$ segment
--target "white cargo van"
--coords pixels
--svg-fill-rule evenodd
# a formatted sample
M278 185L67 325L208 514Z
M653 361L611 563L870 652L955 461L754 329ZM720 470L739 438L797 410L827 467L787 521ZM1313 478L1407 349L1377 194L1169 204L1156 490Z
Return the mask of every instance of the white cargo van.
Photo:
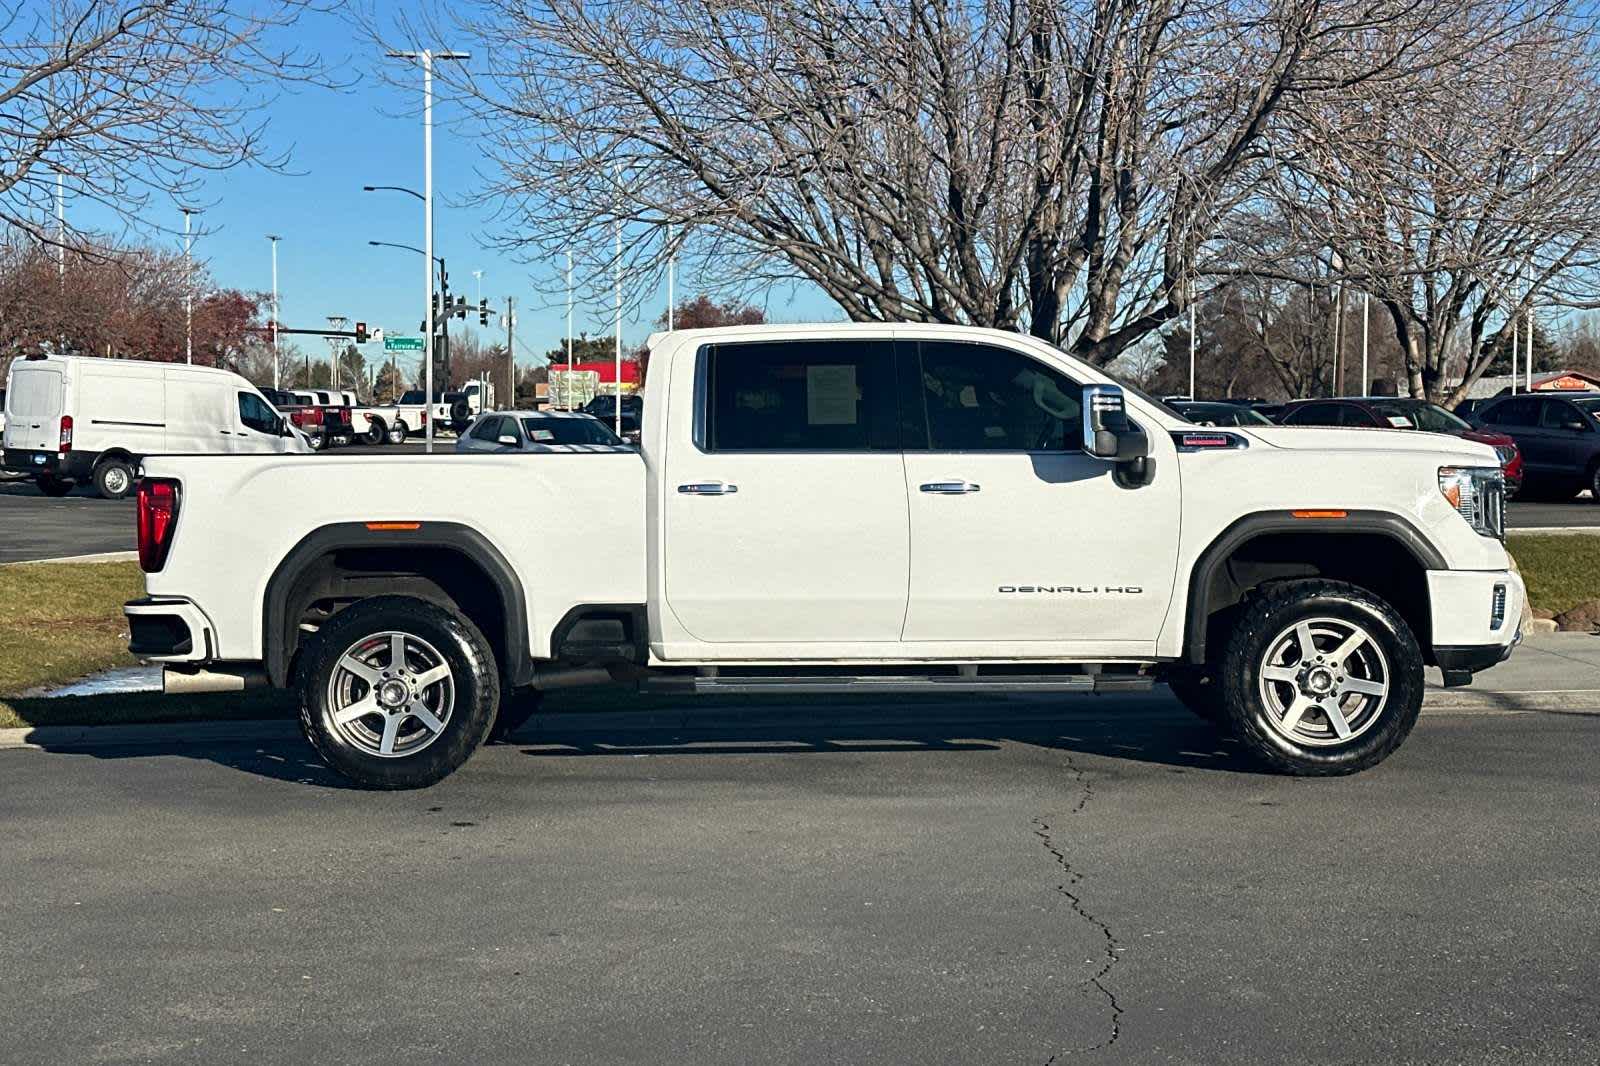
M7 379L3 457L4 469L32 474L43 493L60 496L80 482L92 480L101 495L113 499L127 495L134 487L138 465L145 456L159 454L258 453L310 453L308 443L246 379L226 370L188 365L82 356L27 356L13 361Z

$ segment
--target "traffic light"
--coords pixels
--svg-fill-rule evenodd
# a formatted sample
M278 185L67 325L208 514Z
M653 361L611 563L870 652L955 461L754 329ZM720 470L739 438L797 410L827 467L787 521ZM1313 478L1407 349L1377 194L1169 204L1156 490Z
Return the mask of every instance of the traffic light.
M467 313L467 303L464 297L457 297L455 304L455 316L459 319L465 320Z
M355 324L355 342L358 344L363 344L367 342L368 338L368 332L366 323L357 321Z
M478 310L478 317L480 326L483 327L487 326L489 313L488 308L488 302L487 298L480 298Z

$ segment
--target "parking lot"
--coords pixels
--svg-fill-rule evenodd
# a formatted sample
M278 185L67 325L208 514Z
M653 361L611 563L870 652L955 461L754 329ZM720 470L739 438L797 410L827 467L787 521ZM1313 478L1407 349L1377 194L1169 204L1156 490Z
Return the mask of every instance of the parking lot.
M0 953L12 1008L5 1061L502 1062L1364 1062L1591 1063L1600 1032L1594 989L1600 980L1600 831L1592 779L1600 722L1593 713L1428 710L1408 746L1381 768L1349 779L1299 780L1254 773L1216 735L1161 696L1137 700L1064 699L821 710L811 706L553 724L520 743L483 750L464 771L425 793L372 794L344 788L297 738L67 751L0 751L8 919Z

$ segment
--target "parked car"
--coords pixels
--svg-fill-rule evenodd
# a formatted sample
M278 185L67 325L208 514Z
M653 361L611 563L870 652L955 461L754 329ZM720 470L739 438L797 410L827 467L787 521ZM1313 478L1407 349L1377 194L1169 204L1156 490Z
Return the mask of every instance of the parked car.
M1412 398L1366 397L1294 401L1286 405L1278 418L1281 425L1417 430L1446 434L1488 445L1494 449L1501 463L1508 500L1521 490L1524 477L1525 459L1516 440L1507 434L1475 426L1437 405Z
M1456 436L1257 427L1203 432L1039 338L949 325L871 323L733 327L654 334L642 453L548 454L529 462L432 462L373 457L354 478L346 466L258 457L150 459L141 489L139 548L148 597L126 604L134 655L163 663L170 690L222 690L260 681L298 689L301 727L327 764L366 788L425 787L452 772L488 737L513 729L548 689L620 681L684 693L1085 692L1148 689L1158 678L1268 768L1299 775L1347 774L1377 764L1398 747L1417 721L1428 663L1456 686L1512 653L1525 594L1503 546L1502 471L1491 448Z
M624 394L621 398L620 434L625 438L637 439L642 430L644 401L642 396L635 394ZM613 393L602 392L585 404L582 410L610 426L616 426L617 396Z
M309 394L299 394L285 390L271 389L261 389L262 394L290 423L305 436L311 450L321 450L325 445L322 408L313 402Z
M1238 426L1273 425L1272 421L1250 407L1235 403L1210 401L1170 400L1166 404L1193 424L1209 426Z
M457 441L455 451L477 453L515 452L601 451L628 447L627 443L613 432L611 428L590 415L580 412L511 411L482 414Z
M1569 499L1587 488L1600 503L1600 393L1565 392L1561 393L1529 393L1499 397L1479 409L1477 423L1486 432L1500 432L1514 441L1521 454L1528 493Z
M79 482L92 481L101 496L117 499L132 492L141 460L152 454L232 453L245 452L283 454L310 451L310 446L248 380L226 370L180 364L81 356L25 356L13 361L8 375L2 463L6 469L30 473L43 493L62 497Z

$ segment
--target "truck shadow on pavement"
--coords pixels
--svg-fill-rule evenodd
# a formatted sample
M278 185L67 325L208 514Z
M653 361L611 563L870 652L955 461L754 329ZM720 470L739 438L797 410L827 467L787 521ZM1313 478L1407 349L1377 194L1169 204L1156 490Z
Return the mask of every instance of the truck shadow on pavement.
M738 710L678 708L667 711L563 713L538 716L502 745L534 758L574 758L656 756L721 756L901 753L964 753L979 757L1013 743L1132 762L1236 773L1261 773L1234 741L1182 711L1164 708L1118 712L1103 702L1090 712L1068 705L1019 707L995 700L960 704L897 701L890 712L859 706L820 711L815 705L762 705ZM120 743L54 729L38 729L29 739L44 751L104 759L179 757L208 761L254 776L337 789L354 787L324 766L290 721L235 723L243 733L197 736L184 726Z

